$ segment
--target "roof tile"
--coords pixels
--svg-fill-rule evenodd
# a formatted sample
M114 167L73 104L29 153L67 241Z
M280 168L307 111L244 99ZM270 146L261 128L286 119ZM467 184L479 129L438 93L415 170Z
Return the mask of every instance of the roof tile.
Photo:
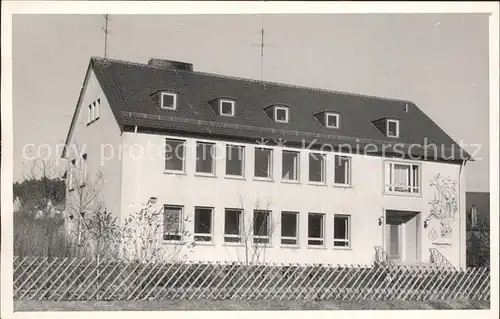
M130 124L158 129L176 129L193 133L208 134L218 134L229 137L248 137L250 131L232 128L208 127L203 123L198 125L182 123L172 126L172 122L181 118L254 127L251 136L257 138L268 138L269 133L258 133L260 128L303 132L311 134L328 134L338 140L366 139L381 142L413 144L435 143L440 147L460 149L456 143L435 123L412 102L295 86L277 83L259 81L191 71L172 70L162 69L143 64L99 58L94 57L90 60L95 73L107 96L114 114L120 125ZM385 117L399 118L401 137L397 139L387 137L373 125L373 121ZM153 93L164 90L178 92L177 108L175 112L160 109L151 97ZM229 96L235 99L236 117L218 116L209 103L215 99ZM289 123L275 123L266 115L264 108L274 104L284 104L290 106L291 115ZM341 114L340 130L324 127L313 115L326 110ZM176 116L172 121L156 121L149 118L129 118L122 115L128 112L142 113L152 116ZM333 139L325 138L325 142ZM407 104L408 112L404 111ZM294 135L287 133L282 136Z

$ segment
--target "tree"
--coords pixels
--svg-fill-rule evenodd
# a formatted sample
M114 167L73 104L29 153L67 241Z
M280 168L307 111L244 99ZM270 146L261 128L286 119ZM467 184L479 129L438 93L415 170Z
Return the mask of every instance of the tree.
M68 188L66 203L66 209L70 224L69 231L73 237L72 239L76 246L76 253L79 255L89 255L97 256L100 248L95 245L100 240L95 233L105 231L102 227L104 222L108 223L107 218L111 216L104 215L105 207L102 195L102 186L104 182L104 177L100 171L95 174L95 178L90 179L78 169L68 170L67 176ZM107 234L102 233L103 236L111 236ZM98 226L99 230L93 228ZM109 231L114 231L110 228Z
M477 224L473 225L475 227L470 227L467 233L467 262L468 266L478 267L489 267L490 261L490 229L488 217L484 215L480 215L477 219Z
M84 241L81 242L82 245L86 245L84 251L89 252L98 261L104 258L110 259L119 257L119 248L121 235L119 226L117 222L117 218L107 211L96 210L87 218L81 218L82 226L81 230Z
M266 254L266 250L270 247L274 232L278 226L280 221L278 217L274 217L270 209L273 202L270 198L263 199L258 196L253 205L254 211L250 212L250 216L243 214L243 219L240 226L241 230L241 243L243 247L243 256L237 254L238 260L246 265L262 262L265 262ZM238 199L240 207L246 207L245 204L247 197L245 193L240 192Z
M19 206L14 215L14 253L19 256L24 255L51 256L66 257L71 255L71 246L64 230L64 216L56 211L56 206L63 205L65 197L65 187L64 182L61 178L55 160L43 158L36 158L25 163L25 173L22 180L14 183L13 188L14 197Z
M122 255L124 259L131 261L149 262L160 261L178 261L186 258L189 251L195 245L191 238L191 234L186 227L181 227L178 235L180 239L175 245L168 246L168 248L163 245L164 239L164 229L168 229L171 224L178 223L178 221L168 217L164 213L163 208L157 208L150 199L147 203L143 203L142 207L140 211L131 215L125 219L121 232L122 236ZM190 220L187 217L182 221L183 225L188 224Z
M54 159L36 158L24 163L25 169L25 173L21 181L15 182L13 186L13 197L18 199L20 205L20 209L24 211L31 211L36 212L41 211L46 218L51 211L51 204L56 205L64 202L65 198L65 183L61 176L60 172Z

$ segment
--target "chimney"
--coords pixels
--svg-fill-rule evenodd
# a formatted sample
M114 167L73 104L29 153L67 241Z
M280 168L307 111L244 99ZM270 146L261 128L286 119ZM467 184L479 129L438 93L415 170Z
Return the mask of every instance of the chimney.
M160 68L171 70L176 70L193 71L193 64L184 62L175 61L162 59L153 58L149 60L148 65Z

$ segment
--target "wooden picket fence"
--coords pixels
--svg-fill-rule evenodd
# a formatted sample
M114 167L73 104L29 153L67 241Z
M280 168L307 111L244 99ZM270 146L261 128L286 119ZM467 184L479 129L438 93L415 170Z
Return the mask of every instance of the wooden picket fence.
M376 265L334 265L256 264L248 265L230 262L153 262L147 263L106 260L97 261L80 258L14 257L14 300L157 300L188 299L293 300L438 300L490 300L490 268L474 268L458 269L446 267L380 264Z

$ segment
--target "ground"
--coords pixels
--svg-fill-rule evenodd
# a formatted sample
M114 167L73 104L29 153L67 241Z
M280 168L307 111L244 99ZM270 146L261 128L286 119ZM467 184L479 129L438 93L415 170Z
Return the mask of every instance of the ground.
M150 301L113 301L109 302L103 301L94 302L88 301L65 301L61 302L53 301L27 301L14 301L14 307L15 311L116 311L124 310L131 311L163 311L174 310L178 311L189 310L302 310L381 310L404 309L408 310L415 309L489 309L491 304L487 301L373 301L323 301L319 302L313 301L287 301L283 300L259 301L247 301L225 300L216 301L210 300L184 300Z

